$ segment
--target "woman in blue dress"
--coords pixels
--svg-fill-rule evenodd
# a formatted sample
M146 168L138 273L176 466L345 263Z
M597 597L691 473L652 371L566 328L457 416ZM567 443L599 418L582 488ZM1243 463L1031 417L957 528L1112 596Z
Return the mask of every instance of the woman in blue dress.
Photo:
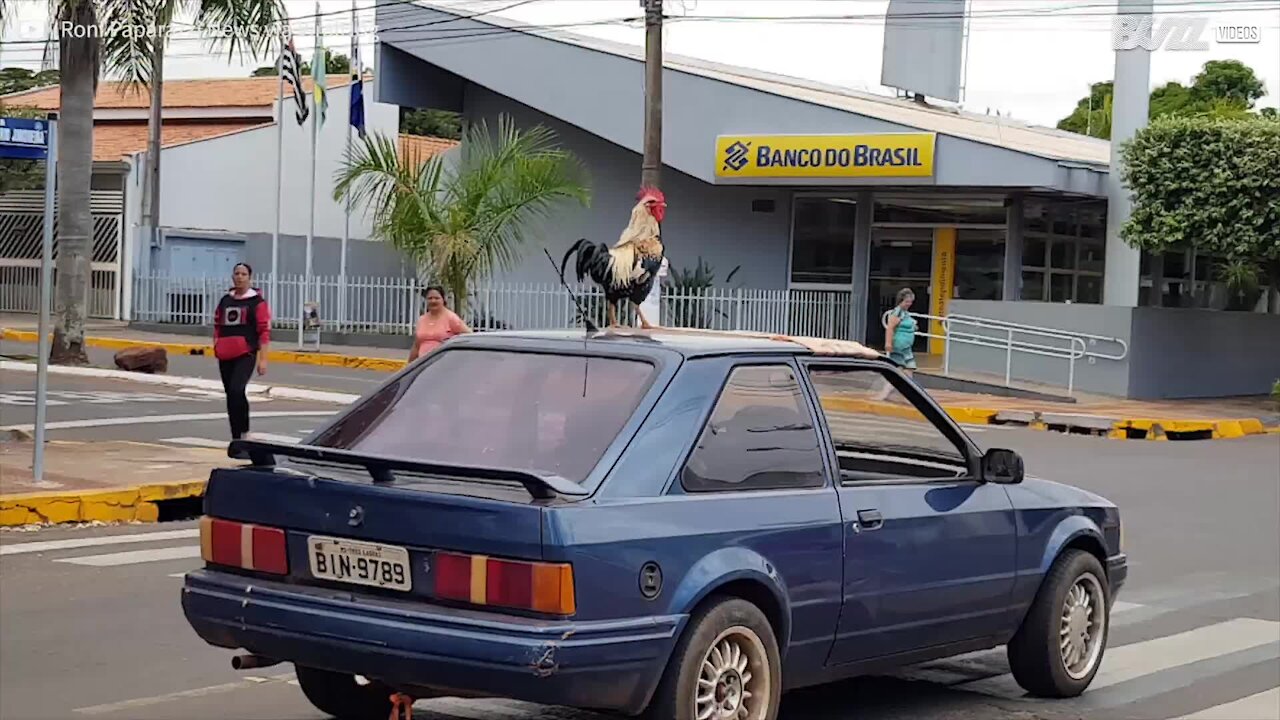
M909 312L915 296L911 288L903 288L896 294L896 305L889 313L886 328L886 350L892 359L899 363L907 370L913 370L917 367L913 352L917 322Z

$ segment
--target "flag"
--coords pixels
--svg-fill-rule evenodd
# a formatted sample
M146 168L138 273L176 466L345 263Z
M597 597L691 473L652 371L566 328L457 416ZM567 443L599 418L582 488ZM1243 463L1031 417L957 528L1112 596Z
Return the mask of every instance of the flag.
M352 82L350 90L350 104L349 119L351 128L355 129L361 138L365 138L366 134L363 92L363 71L359 51L359 42L358 21L353 10L352 58L351 56Z
M328 104L327 99L326 74L327 49L318 44L312 66L313 87L314 95L314 103L317 113L316 120L321 127L325 121Z
M295 116L298 124L303 125L308 117L309 113L300 76L300 69L301 63L291 38L286 47L282 49L281 70L284 80L290 87L296 106Z

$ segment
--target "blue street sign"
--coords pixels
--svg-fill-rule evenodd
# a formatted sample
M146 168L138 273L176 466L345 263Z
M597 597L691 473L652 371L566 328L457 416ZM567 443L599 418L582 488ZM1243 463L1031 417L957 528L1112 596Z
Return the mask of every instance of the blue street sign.
M13 159L41 160L47 157L49 137L49 123L45 120L17 118L0 118L0 158Z

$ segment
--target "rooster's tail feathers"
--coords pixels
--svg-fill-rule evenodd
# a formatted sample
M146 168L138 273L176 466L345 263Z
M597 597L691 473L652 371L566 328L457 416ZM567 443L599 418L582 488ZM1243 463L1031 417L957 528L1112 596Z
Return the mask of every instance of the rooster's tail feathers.
M573 244L563 256L559 272L561 281L564 281L564 274L569 258L579 252L579 261L576 266L577 278L579 282L583 279L581 256L581 250L585 247L589 247L589 243L585 238L581 238Z

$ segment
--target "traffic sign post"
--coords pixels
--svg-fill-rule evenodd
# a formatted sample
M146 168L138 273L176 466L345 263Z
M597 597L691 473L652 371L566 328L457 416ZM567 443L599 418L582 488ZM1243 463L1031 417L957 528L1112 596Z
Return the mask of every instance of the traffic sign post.
M40 291L40 310L38 324L38 349L33 461L32 469L34 482L37 486L44 485L43 474L50 340L52 281L52 258L57 156L57 119L52 114L48 120L16 118L0 118L0 159L45 160L45 189Z

